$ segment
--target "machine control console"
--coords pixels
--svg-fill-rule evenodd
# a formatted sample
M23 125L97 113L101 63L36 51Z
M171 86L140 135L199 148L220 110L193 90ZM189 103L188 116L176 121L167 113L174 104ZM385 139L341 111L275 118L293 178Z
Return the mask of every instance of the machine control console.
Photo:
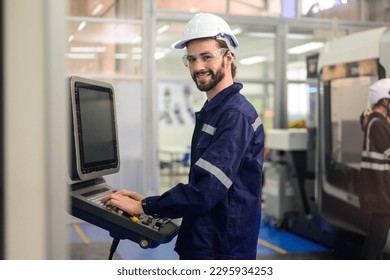
M131 216L126 212L116 207L111 207L106 205L101 202L102 198L117 190L109 186L105 182L80 188L74 186L71 192L72 209L72 215L109 231L112 237L120 239L129 239L138 243L143 248L154 248L161 244L171 241L178 231L179 227L176 221L169 218L158 218L148 215Z

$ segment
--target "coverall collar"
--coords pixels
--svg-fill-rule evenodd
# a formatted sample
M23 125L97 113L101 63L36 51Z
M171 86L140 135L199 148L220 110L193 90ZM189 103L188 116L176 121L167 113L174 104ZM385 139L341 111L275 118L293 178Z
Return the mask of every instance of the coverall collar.
M211 110L217 106L222 103L222 102L227 96L231 94L238 93L243 87L244 86L240 83L234 83L228 87L224 89L215 96L210 101L206 101L206 102L202 109L206 111L207 111Z

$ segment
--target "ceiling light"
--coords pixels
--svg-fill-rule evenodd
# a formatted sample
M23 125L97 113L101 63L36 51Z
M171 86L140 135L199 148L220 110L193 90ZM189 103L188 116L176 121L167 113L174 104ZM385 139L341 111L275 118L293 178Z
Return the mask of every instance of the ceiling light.
M137 44L142 42L142 40L141 36L137 35L139 36L136 36L132 39L130 43L133 44Z
M169 30L170 26L167 24L165 25L164 25L159 28L158 27L157 33L160 34L168 30Z
M314 38L312 34L307 34L293 33L289 33L287 36L288 39L301 40L306 40Z
M266 61L266 57L264 56L254 56L252 57L244 58L240 60L239 61L240 64L245 65L250 65L263 62Z
M95 52L100 52L101 53L106 51L106 48L104 47L96 47L95 50Z
M71 47L71 49L70 49L72 53L94 53L96 52L101 53L106 51L106 48L104 47Z
M154 60L158 60L161 59L166 56L166 53L162 52L155 52L154 58L156 59Z
M155 52L154 58L157 60L164 58L164 57L172 52L172 50L171 49L163 48L157 48Z
M68 42L72 42L74 38L74 36L75 35L71 34L68 39Z
M142 54L133 53L132 56L132 60L141 60L142 58Z
M262 38L276 38L276 34L271 32L248 32L247 35L251 37ZM292 33L290 33L286 35L288 39L303 40L312 39L314 35L310 34Z
M115 55L115 59L121 59L121 60L129 58L127 57L129 56L125 53L116 53Z
M291 54L300 54L304 53L318 49L322 48L324 45L324 43L322 42L312 42L305 44L288 49L288 53Z
M251 37L262 38L275 38L276 36L276 34L275 33L261 32L248 32L247 35Z
M103 5L104 4L100 3L97 5L96 6L93 10L92 13L92 15L96 15L97 14L102 10L103 6Z
M241 33L242 33L243 29L242 31L242 28L235 28L232 30L232 34L235 35L237 35Z
M79 25L78 27L78 31L82 31L86 25L86 21L82 21Z
M142 48L141 48L136 47L132 48L132 53L135 54L142 54Z
M95 58L95 54L93 53L70 53L66 54L66 57L70 59L93 59Z

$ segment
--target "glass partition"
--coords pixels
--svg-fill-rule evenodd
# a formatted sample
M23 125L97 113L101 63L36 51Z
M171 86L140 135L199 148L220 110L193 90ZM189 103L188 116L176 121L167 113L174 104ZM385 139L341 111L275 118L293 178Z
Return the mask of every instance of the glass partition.
M236 53L237 75L238 80L246 79L267 80L275 78L275 44L276 38L275 31L275 27L271 26L257 25L242 25L234 27L237 32L237 38L240 44Z
M183 31L184 33L186 22L160 21L156 23L156 41L155 54L156 72L159 77L173 77L177 78L179 77L190 78L188 69L184 66L181 58L185 52L184 50L174 49L173 46L174 43L182 39Z
M191 135L192 125L187 102L193 102L191 110L196 110L204 100L204 94L199 92L194 86L188 70L182 63L181 57L186 51L173 49L172 44L181 39L187 21L195 12L209 12L227 16L230 25L240 44L236 52L237 80L243 82L244 88L242 92L255 106L266 128L272 128L274 124L274 115L281 112L275 112L275 97L287 96L287 108L281 107L284 113L286 108L289 121L310 115L313 84L313 75L308 79L308 58L315 56L326 41L368 28L363 23L346 25L345 22L335 28L331 21L305 19L301 22L283 18L288 7L292 18L298 13L298 17L325 18L331 15L334 17L336 9L350 8L357 21L360 19L354 5L365 1L349 1L338 5L317 14L309 14L310 6L316 3L302 0L299 6L296 1L236 0L206 1L192 0L69 0L69 10L67 20L68 41L66 46L67 74L93 77L114 83L123 96L134 97L133 105L145 111L158 104L158 116L154 119L159 125L160 134L180 126L184 129L182 135ZM387 10L384 0L380 3L384 17L377 8L364 6L365 15L370 19L386 20ZM150 98L145 106L144 80L158 85L146 93ZM144 36L152 26L155 33L152 42L146 41ZM150 57L145 57L144 45L155 52ZM276 29L288 31L286 36L276 37ZM337 18L353 20L352 16L343 13ZM173 99L181 98L178 107L172 100L169 104L169 97ZM123 125L132 126L127 117L123 117ZM168 108L171 113L171 124L164 110ZM302 7L306 11L300 15L295 7ZM276 53L286 54L286 57L276 57ZM187 92L192 93L192 100L188 99ZM179 117L179 110L183 115L184 123ZM278 77L276 68L283 77ZM128 81L132 86L124 86ZM134 120L140 116L133 115Z
M244 87L241 92L252 104L255 108L263 122L265 129L273 128L274 116L275 115L274 108L274 88L275 88L273 83L264 83L244 82Z
M195 13L200 12L204 12L221 14L226 13L227 9L227 0L213 1L209 1L189 0L185 1L179 0L156 0L156 6L157 10L164 11L188 12Z
M189 0L185 1L179 0L157 0L157 9L161 11L170 11L192 13L205 12L209 13L224 14L249 15L254 16L274 16L279 17L281 14L281 0L275 0L271 1L263 0L229 0L209 1Z
M144 150L145 142L144 136L145 132L144 117L145 107L143 86L145 71L144 66L143 35L144 23L142 17L143 9L141 0L70 0L68 5L67 28L67 44L65 48L66 70L68 76L75 75L107 82L113 84L116 94L116 102L118 125L118 134L120 145L120 154L121 168L118 174L106 176L107 182L117 188L128 188L132 185L132 190L145 193L145 172L144 168L145 158Z
M330 19L335 18L343 20L350 20L359 21L361 17L361 1L353 0L339 0L335 1L333 0L329 1L307 0L301 0L301 14L303 17L326 18Z
M281 0L268 1L264 0L263 1L243 0L229 0L229 14L245 15L258 16L263 16L280 17L281 15L282 5Z
M113 75L117 74L132 75L142 75L142 50L141 45L142 41L141 36L142 28L142 24L131 24L111 22L94 22L87 19L81 21L76 19L68 22L68 45L65 56L68 60L67 64L69 73L87 74L100 74Z
M142 19L142 0L77 0L69 0L69 13L71 16L82 17L107 18L105 19Z

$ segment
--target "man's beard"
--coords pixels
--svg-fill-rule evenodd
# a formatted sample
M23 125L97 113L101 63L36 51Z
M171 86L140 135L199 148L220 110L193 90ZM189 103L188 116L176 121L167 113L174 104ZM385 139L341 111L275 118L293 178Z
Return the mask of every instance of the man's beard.
M210 70L206 71L199 71L192 73L192 77L198 89L201 91L207 92L213 89L225 76L224 67L224 63L222 63L222 64L219 70L217 70L214 74L214 72ZM209 82L205 83L199 83L198 84L196 75L199 74L206 74L210 73L210 78Z

